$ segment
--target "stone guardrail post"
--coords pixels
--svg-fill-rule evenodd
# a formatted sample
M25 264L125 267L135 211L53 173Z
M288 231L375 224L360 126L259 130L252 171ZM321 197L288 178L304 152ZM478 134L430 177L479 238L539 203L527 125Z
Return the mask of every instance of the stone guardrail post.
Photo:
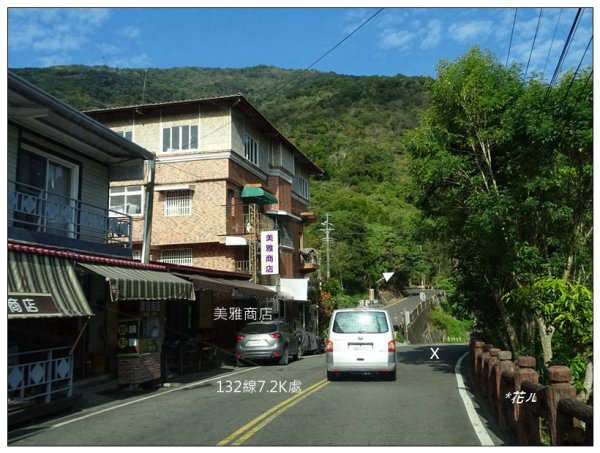
M486 383L488 397L488 401L493 412L496 413L498 406L498 398L497 391L496 378L494 370L495 366L499 363L499 355L501 351L500 349L494 347L489 350L490 356L488 360L487 373L484 378Z
M478 378L477 369L478 371L478 362L483 352L483 347L485 343L483 341L475 340L471 340L471 371L474 382L477 382Z
M478 368L479 382L478 380L479 389L485 401L488 399L487 390L487 383L486 376L488 375L487 366L489 362L490 356L490 349L495 347L491 344L487 344L487 342L484 346L482 356L479 364L480 368Z
M517 392L521 391L523 381L527 380L537 384L539 379L539 374L535 371L536 363L535 357L525 356L519 356L517 360L517 370L515 373L514 391ZM520 445L531 445L529 437L536 434L539 439L539 422L537 425L537 429L536 433L532 433L532 431L529 427L529 420L521 420L521 406L518 404L514 404L514 416L517 423L517 438ZM532 442L538 442L537 440L533 439Z
M567 366L555 365L548 368L548 372L550 383L546 388L546 397L548 413L548 423L550 430L552 445L560 445L562 441L559 437L557 428L558 424L558 417L557 408L559 400L563 398L569 398L576 399L576 389L571 383L571 371Z
M509 419L506 414L510 414L510 418L512 418L513 413L512 406L507 412L507 400L505 396L509 391L512 392L512 384L510 390L504 388L502 377L504 373L512 374L514 380L514 373L515 367L512 361L512 353L509 351L500 351L498 354L498 361L493 368L492 373L493 373L494 393L496 395L495 404L496 413L500 426L503 428L509 425Z

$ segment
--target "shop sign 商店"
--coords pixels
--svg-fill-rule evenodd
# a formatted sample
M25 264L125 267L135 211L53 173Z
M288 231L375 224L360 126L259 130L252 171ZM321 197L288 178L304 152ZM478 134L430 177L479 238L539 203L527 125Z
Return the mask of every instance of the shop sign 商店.
M8 293L8 314L12 316L27 315L36 315L59 314L60 312L51 294L25 293Z
M278 231L261 231L261 275L279 275L279 254Z

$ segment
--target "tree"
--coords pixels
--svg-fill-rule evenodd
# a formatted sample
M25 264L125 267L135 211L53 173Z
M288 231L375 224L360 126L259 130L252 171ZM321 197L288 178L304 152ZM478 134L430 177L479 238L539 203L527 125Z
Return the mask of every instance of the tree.
M504 300L507 304L517 306L535 314L539 329L541 345L544 365L548 366L553 358L552 338L556 330L561 333L561 337L569 351L582 359L585 367L585 376L581 379L576 378L580 383L580 398L586 402L592 391L593 369L592 365L593 349L593 326L591 321L593 316L593 300L592 293L586 286L571 283L563 279L551 277L545 277L537 280L532 285L515 289L504 296Z
M518 66L507 68L494 61L493 55L474 48L456 62L442 61L438 68L438 77L429 85L430 103L417 128L407 133L403 143L413 159L411 167L418 190L417 203L437 240L445 242L452 263L456 286L456 296L479 320L482 324L511 350L520 351L528 345L537 322L521 309L507 305L502 296L516 288L529 285L543 276L574 279L583 284L590 284L592 223L592 89L588 73L565 75L555 88L541 82L522 80Z

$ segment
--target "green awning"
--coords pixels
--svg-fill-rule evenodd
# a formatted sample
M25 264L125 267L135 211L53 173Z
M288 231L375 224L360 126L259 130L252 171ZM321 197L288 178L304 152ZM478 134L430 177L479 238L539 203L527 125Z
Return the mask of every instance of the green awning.
M244 186L240 197L245 200L243 201L248 201L254 203L262 205L266 205L278 203L277 199L272 193L267 190L260 187L256 187Z
M194 288L192 283L167 272L155 271L143 269L90 264L86 263L77 263L81 266L93 272L106 278L110 286L111 301L126 300L195 300Z
M87 301L76 275L74 267L71 261L60 257L8 250L8 319L27 318L50 318L88 316L94 315Z

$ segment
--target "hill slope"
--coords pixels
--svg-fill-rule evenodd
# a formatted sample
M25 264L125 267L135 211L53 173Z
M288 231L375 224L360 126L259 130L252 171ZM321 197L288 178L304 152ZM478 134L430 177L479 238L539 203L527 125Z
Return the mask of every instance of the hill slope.
M400 142L403 131L416 125L418 114L426 107L425 84L430 79L419 77L348 76L314 71L285 70L266 66L238 69L220 69L187 67L166 69L118 69L101 66L56 66L58 67L13 69L14 72L78 109L88 109L199 98L242 93L284 134L325 171L323 177L312 184L312 209L322 215L330 213L337 231L333 234L338 243L333 258L332 269L350 289L361 290L384 270L403 268L407 275L414 266L413 244L417 210L407 201L409 178ZM321 232L315 227L308 234L307 245L320 246Z

